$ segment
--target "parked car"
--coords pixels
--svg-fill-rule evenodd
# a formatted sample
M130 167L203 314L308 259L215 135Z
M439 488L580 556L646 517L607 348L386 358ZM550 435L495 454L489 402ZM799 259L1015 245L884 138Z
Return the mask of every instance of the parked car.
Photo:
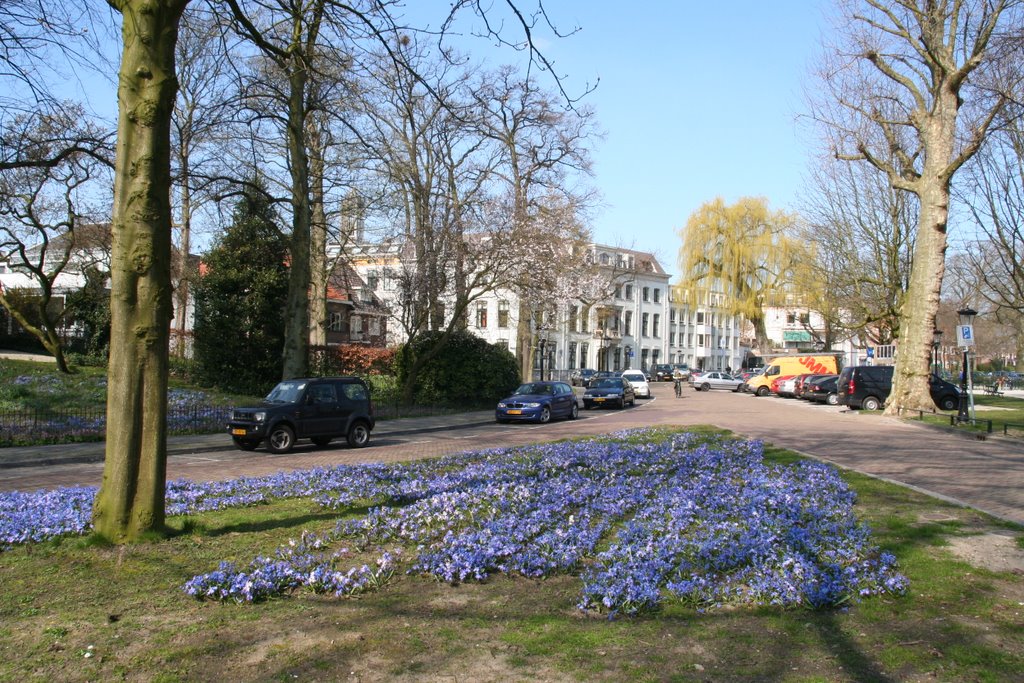
M682 363L673 365L673 379L678 379L682 381L688 381L691 373L688 364Z
M727 373L718 371L703 373L695 378L691 377L690 383L693 388L698 391L708 391L714 389L726 389L735 392L739 390L742 380Z
M810 382L820 377L825 376L824 374L802 373L804 374L797 375L794 388L794 396L797 398L804 398L804 393L805 389Z
M646 398L651 398L651 390L649 382L643 372L639 370L632 369L621 372L621 376L627 380L633 386L635 397Z
M601 406L616 406L623 409L626 405L635 405L635 392L630 381L621 376L594 379L583 395L584 408L589 409Z
M838 403L853 408L862 408L866 410L877 410L882 408L891 391L894 366L850 366L840 371L837 383L837 395ZM929 379L929 392L934 403L941 410L956 410L959 404L959 387L932 374Z
M829 405L838 405L837 384L838 375L822 375L806 383L801 397L809 401L825 403Z
M597 371L590 368L581 368L572 372L570 376L570 384L573 386L578 386L585 387L588 385L589 381Z
M653 368L650 374L655 381L672 381L674 368L671 364L656 364Z
M318 446L326 446L334 438L345 437L350 447L363 447L368 444L375 421L370 391L365 382L357 377L293 378L279 382L258 406L232 408L227 428L235 445L242 450L251 451L264 442L269 451L276 454L288 453L299 439L309 439Z
M578 400L571 386L564 382L552 382L529 382L521 384L512 395L499 401L496 407L495 418L497 422L502 423L513 421L532 421L546 423L555 418L577 419L579 409Z
M769 393L779 396L782 389L783 382L784 383L791 380L796 376L792 375L780 375L775 377L768 386ZM754 393L759 396L764 395L760 392L760 386Z
M795 389L798 376L796 375L789 376L783 376L776 382L772 382L772 390L777 396L785 398L791 398L795 396Z

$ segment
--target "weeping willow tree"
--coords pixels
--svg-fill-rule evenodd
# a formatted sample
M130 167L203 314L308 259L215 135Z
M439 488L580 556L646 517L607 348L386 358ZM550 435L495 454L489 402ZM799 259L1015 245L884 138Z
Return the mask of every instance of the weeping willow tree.
M728 313L742 316L753 324L757 346L763 352L770 346L765 327L765 306L786 304L786 286L800 245L791 235L796 222L795 216L780 211L770 212L767 199L746 197L729 206L720 198L704 204L690 216L685 227L678 232L683 240L678 257L682 276L677 288L677 300L696 305L706 301L708 292L718 291L726 294L723 306Z

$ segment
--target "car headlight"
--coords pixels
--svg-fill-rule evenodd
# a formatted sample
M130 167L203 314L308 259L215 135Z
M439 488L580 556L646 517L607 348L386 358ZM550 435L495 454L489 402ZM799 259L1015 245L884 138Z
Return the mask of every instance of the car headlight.
M540 407L542 404L539 402L529 402L527 403L523 403L524 407L535 408Z
M253 415L255 422L261 423L265 421L266 417L266 412L258 412Z
M499 402L497 405L498 408L506 408L507 406L507 404L503 402Z

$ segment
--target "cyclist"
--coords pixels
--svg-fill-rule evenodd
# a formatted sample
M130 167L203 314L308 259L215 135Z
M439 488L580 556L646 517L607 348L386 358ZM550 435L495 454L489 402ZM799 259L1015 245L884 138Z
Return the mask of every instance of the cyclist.
M681 375L677 373L673 375L674 385L674 389L676 398L680 398L682 394L682 380Z

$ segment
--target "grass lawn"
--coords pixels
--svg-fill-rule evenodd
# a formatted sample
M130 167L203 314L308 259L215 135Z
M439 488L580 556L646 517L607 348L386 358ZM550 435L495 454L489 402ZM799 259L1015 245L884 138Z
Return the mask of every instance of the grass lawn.
M999 561L1021 557L1024 530L871 478L844 471L842 478L857 495L852 511L872 528L871 543L895 555L910 587L904 595L876 595L824 609L727 604L717 608L667 598L655 609L609 619L607 614L579 608L582 572L593 562L539 579L493 572L486 580L446 581L400 571L378 589L343 598L302 590L254 603L198 601L181 590L186 582L228 560L243 566L311 533L328 533L341 520L364 520L372 503L399 510L410 504L398 497L384 501L355 500L332 507L315 503L315 496L273 500L265 504L171 517L171 537L126 547L107 547L78 536L13 547L0 553L0 680L258 681L427 681L586 680L626 681L751 680L814 681L1019 680L1024 667L1024 582L1020 571ZM334 549L348 567L374 561L380 550L356 541ZM770 448L763 456L771 464L790 465L801 460L790 452Z

